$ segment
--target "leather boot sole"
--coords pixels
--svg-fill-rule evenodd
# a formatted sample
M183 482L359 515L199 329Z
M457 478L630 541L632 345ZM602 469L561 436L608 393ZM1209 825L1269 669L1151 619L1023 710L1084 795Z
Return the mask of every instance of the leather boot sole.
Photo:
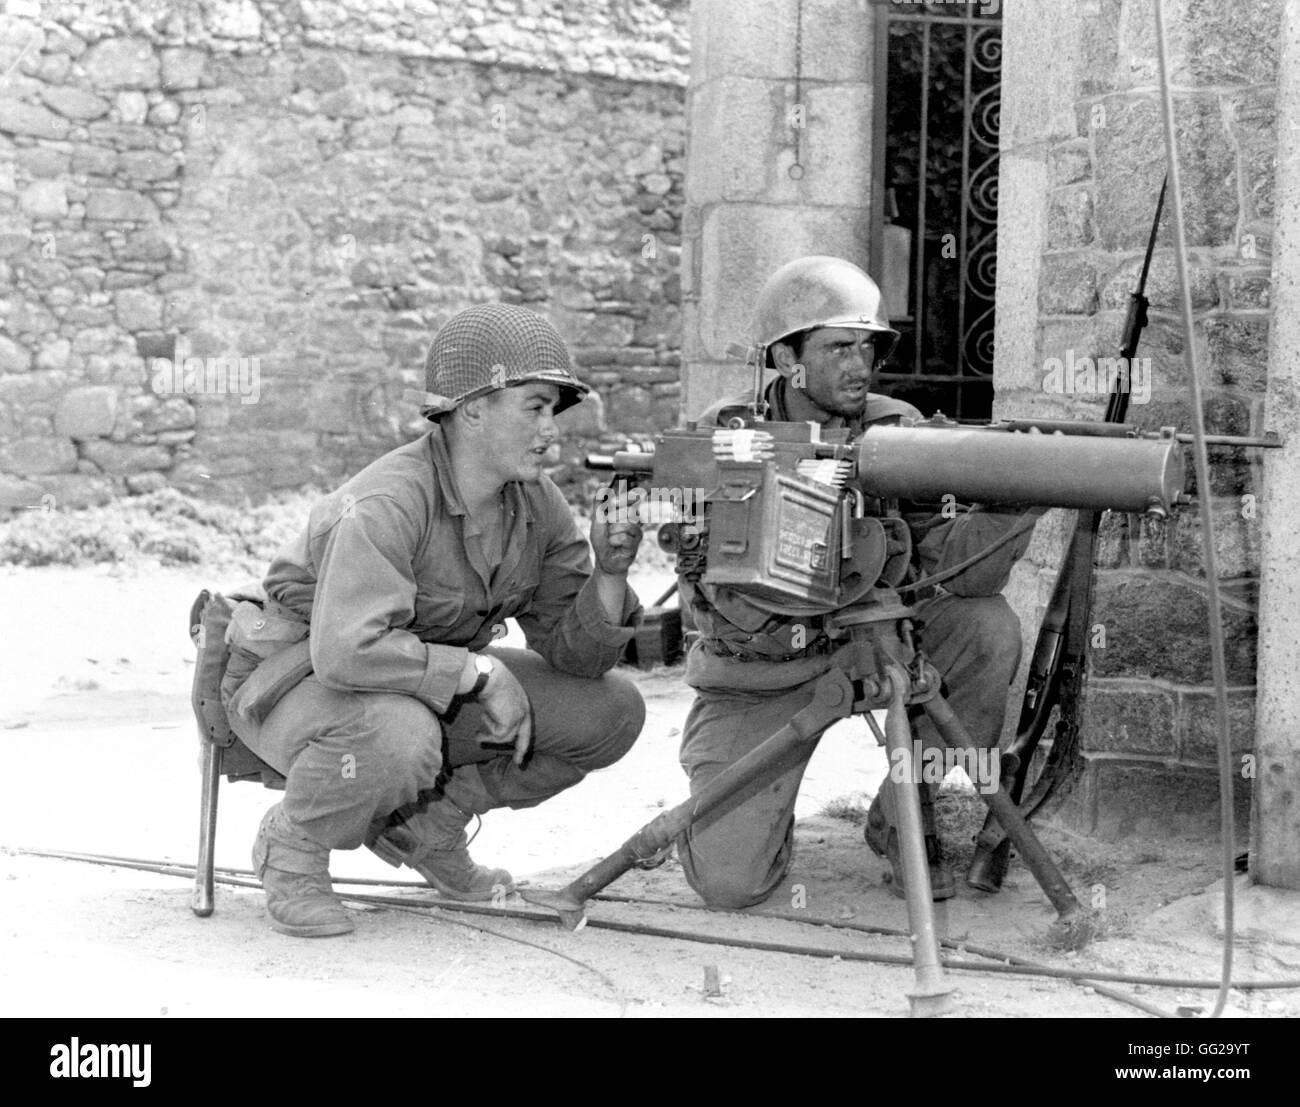
M340 936L352 933L355 929L355 925L349 921L343 921L310 925L295 925L283 923L271 917L271 928L280 933L295 937L315 938Z

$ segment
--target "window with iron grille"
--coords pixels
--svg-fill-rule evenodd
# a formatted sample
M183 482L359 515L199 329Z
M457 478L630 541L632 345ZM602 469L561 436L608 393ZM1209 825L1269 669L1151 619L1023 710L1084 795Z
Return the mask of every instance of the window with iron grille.
M988 419L992 406L1001 47L1000 3L996 0L977 2L890 2L877 4L871 270L883 289L890 320L903 336L890 362L876 378L876 390L908 400L928 414L938 411L962 419Z

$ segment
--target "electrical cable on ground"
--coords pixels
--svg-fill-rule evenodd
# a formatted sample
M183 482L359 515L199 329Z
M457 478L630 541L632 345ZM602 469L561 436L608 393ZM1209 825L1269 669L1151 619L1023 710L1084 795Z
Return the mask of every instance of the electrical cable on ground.
M1170 978L1099 970L1073 969L1042 965L995 950L947 938L941 943L947 948L990 959L988 964L948 958L943 960L946 968L992 974L1044 977L1084 984L1103 994L1101 982L1187 989L1219 988L1220 981L1191 978ZM587 925L595 929L804 956L911 967L911 955L883 954L719 936L613 920L587 919ZM748 920L774 919L825 928L907 939L909 933L894 928L778 912L755 913L721 912L701 905L603 893L593 898L608 902L659 906L714 915L725 914ZM370 905L420 911L434 910L554 924L554 915L530 909L492 906L439 900L416 903L398 896L344 894L344 898ZM9 853L125 868L193 879L195 872L193 865L119 856L8 846ZM251 870L217 867L217 883L257 890L260 886ZM334 878L335 886L374 886L428 890L424 882ZM1272 981L1234 981L1232 986L1240 990L1300 990L1300 978ZM1131 997L1109 996L1133 1003Z
M559 958L595 975L616 997L621 1017L625 1016L628 999L612 979L595 967L564 952L520 937L504 934L483 925L463 920L447 918L447 923L487 934L505 941L539 950ZM194 879L193 866L150 862L144 859L111 858L85 854L80 855L18 848L14 852L28 855L109 865ZM429 916L423 905L414 904L395 897L341 894L340 898L345 901L351 900L364 905L379 906L398 913L409 914L427 920ZM263 886L251 870L219 869L214 881L228 886L260 891ZM365 880L361 881L336 881L341 884L388 885L385 881ZM416 886L428 890L428 885L404 882L399 886Z
M628 1000L626 995L610 977L590 964L563 952L530 940L502 933L484 925L463 920L447 918L442 921L493 936L499 939L539 950L568 962L596 976L612 993L618 1005L620 1019L626 1015ZM383 905L387 910L415 916L425 921L431 921L429 913L413 904L403 905L391 902ZM343 900L359 898L344 896ZM363 902L374 897L364 897Z

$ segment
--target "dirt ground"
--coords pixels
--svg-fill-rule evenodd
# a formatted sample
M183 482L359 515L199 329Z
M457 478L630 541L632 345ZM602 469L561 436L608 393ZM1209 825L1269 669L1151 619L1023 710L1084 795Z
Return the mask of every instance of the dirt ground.
M841 951L840 959L746 949L588 927L573 934L552 923L445 912L357 907L357 931L342 939L304 942L269 930L258 889L218 887L216 914L202 920L190 913L190 883L182 877L29 856L19 846L194 863L198 817L197 741L188 700L193 651L185 631L189 604L201 586L229 587L243 580L142 562L130 568L0 568L0 744L0 1015L32 1017L514 1015L678 1017L906 1015L912 969L851 960L859 952L907 955L907 940L818 924L906 928L906 908L880 880L885 866L863 846L859 822L885 771L886 759L861 719L838 724L820 744L799 797L796 860L787 885L764 908L743 913L702 912L675 862L620 879L609 892L654 903L602 900L590 906L590 919ZM1017 863L1001 895L987 896L960 885L957 898L936 907L940 935L1053 966L1215 980L1222 955L1214 930L1218 850L1216 842L1093 842L1048 826L1042 835L1085 904L1104 905L1105 934L1081 952L1062 951L1048 939L1054 912L1027 872ZM650 711L643 737L625 761L532 812L492 812L472 847L477 860L508 867L522 884L561 885L687 793L675 751L690 698L677 668L636 674ZM1142 1018L1144 1013L1081 985L1055 979L950 971L956 1017ZM258 820L275 795L251 784L222 785L217 865L245 870ZM960 873L984 810L969 787L951 779L941 805L946 839ZM1242 939L1233 970L1239 978L1300 978L1300 946ZM1263 1018L1300 1016L1300 991L1234 992L1228 1013ZM1150 1005L1210 1009L1213 990L1116 985ZM334 877L404 880L409 876L361 851L333 856ZM634 581L646 601L661 592L669 577L654 565ZM437 897L407 887L398 893L419 904Z

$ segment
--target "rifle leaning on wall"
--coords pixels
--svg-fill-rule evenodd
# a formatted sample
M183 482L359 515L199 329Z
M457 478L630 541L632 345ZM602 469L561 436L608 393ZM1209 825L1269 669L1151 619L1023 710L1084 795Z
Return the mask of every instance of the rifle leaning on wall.
M1074 532L1060 567L1052 595L1036 640L1015 738L1001 754L1002 773L1011 775L1008 791L1026 819L1036 812L1065 778L1073 764L1078 743L1080 703L1085 667L1089 616L1092 608L1094 559L1101 513L1081 508L1077 516ZM1145 289L1161 219L1168 180L1167 175L1161 188L1139 279L1130 297L1121 342L1120 357L1127 372L1126 387L1116 387L1109 398L1103 423L1123 424L1127 414L1132 376L1132 361L1148 319ZM1000 890L1009 860L1010 842L991 815L976 840L977 846L967 882L990 893ZM1048 724L1054 706L1060 708L1055 733L1045 764L1028 797L1021 802L1031 762Z

